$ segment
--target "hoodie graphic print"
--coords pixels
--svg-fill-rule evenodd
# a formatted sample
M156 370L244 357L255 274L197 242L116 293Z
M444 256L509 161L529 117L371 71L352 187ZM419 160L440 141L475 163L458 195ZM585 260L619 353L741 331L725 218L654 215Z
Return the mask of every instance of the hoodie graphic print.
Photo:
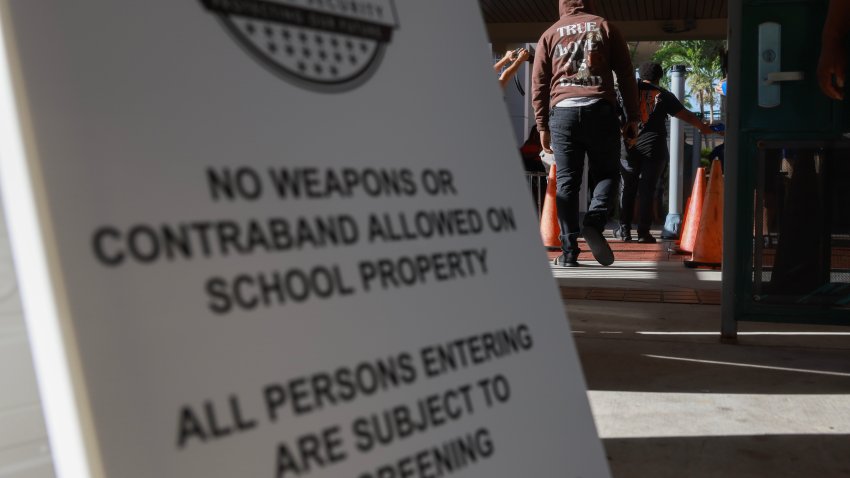
M556 55L562 58L565 75L559 82L559 86L576 86L580 87L591 86L601 86L603 81L602 76L592 74L592 67L594 63L594 55L599 56L602 39L598 24L594 22L585 22L578 24L574 24L558 27L558 31L563 40L555 45Z

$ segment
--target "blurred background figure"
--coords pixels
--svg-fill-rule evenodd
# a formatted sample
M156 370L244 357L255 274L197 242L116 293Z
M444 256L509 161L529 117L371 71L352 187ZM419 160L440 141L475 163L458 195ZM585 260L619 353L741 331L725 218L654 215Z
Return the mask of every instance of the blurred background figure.
M836 100L843 100L848 56L848 52L845 47L845 39L850 31L850 0L831 0L822 35L822 47L817 70L819 86L825 95Z
M494 70L498 73L500 73L499 80L500 85L504 89L512 78L514 77L519 70L523 62L527 61L531 56L529 51L524 48L519 48L515 50L508 50L505 54L494 66Z

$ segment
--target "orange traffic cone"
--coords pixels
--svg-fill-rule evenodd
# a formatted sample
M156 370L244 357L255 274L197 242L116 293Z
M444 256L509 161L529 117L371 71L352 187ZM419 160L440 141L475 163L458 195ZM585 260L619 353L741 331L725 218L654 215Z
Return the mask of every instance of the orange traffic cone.
M698 167L691 195L686 212L684 224L681 235L681 239L677 252L692 253L699 229L700 220L702 213L706 184L704 167Z
M546 192L541 215L540 230L543 243L547 248L561 248L560 231L557 214L556 197L556 169L554 163L550 168L547 184Z
M692 256L691 261L685 261L685 267L697 267L702 266L720 268L722 260L723 214L723 177L719 159L712 162L710 177L708 181L707 190Z

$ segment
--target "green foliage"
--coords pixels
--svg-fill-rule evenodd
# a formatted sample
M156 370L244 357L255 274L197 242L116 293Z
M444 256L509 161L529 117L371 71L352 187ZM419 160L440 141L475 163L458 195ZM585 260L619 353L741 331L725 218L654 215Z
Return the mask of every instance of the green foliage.
M662 41L652 60L660 63L666 71L676 65L685 65L687 69L687 85L690 90L690 94L697 98L700 103L700 112L704 114L706 103L712 111L715 103L719 100L718 95L714 89L714 84L722 78L721 63L721 55L725 48L725 41L695 40L687 41ZM670 88L669 76L665 75L661 83L663 87Z

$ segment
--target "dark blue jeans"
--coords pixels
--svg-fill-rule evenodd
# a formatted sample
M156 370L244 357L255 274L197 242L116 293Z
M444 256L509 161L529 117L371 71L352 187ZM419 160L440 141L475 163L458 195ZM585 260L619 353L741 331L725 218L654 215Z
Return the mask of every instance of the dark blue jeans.
M635 200L638 197L639 206L637 226L638 235L649 235L652 222L654 197L659 176L665 165L669 160L669 153L665 137L647 144L642 144L629 149L627 155L621 159L621 170L622 180L620 210L620 224L631 230Z
M566 253L579 252L577 240L580 233L579 222L579 196L586 155L588 161L589 175L593 177L595 184L590 205L583 225L597 228L600 232L604 230L619 179L620 129L615 107L604 99L588 106L564 108L553 108L550 113L549 126L556 165L557 185L556 203L561 234L562 248Z

